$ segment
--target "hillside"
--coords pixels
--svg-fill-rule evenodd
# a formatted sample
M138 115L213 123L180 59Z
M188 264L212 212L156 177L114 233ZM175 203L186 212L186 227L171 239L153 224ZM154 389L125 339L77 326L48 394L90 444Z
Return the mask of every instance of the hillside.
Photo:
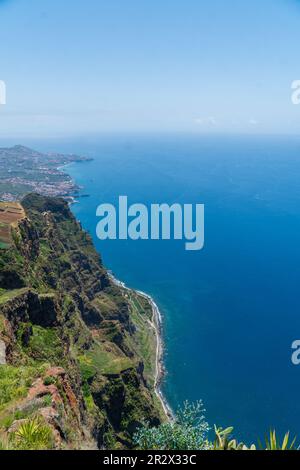
M10 442L19 449L21 445L17 429L36 419L48 436L42 446L46 448L82 449L87 448L131 448L131 436L145 419L155 426L164 419L160 404L153 390L155 367L156 336L150 325L153 311L147 300L133 291L127 291L113 284L93 246L91 239L72 215L66 202L61 199L56 199L30 194L21 202L27 216L11 227L11 245L0 248L0 440L5 443Z
M24 210L19 203L10 202L6 203L4 202L0 202L0 248L7 248L11 245L12 241L11 234L11 228L18 226L18 222L26 217L25 216Z
M67 164L74 162L86 162L91 160L91 158L71 154L49 153L42 153L27 147L20 145L15 145L14 147L6 148L0 148L0 200L7 202L12 202L17 201L29 193L34 192L47 196L56 197L63 197L72 201L73 195L77 193L79 188L68 174L61 170L60 168Z

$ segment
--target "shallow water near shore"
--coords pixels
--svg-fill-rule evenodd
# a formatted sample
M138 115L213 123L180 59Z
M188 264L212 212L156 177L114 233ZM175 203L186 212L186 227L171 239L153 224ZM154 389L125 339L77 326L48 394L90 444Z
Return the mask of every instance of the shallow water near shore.
M300 262L299 236L300 230L300 140L295 138L263 137L204 137L120 136L64 142L39 143L36 147L42 150L68 151L94 157L95 161L70 165L66 170L83 188L82 193L90 196L79 199L71 208L85 228L90 231L107 267L128 286L145 292L153 297L163 315L163 336L166 349L165 362L167 372L162 390L174 409L185 400L203 399L210 424L235 427L237 437L247 442L257 441L274 425L280 434L288 430L299 435L300 407L298 396L300 368L291 364L291 343L300 337L300 298L299 294ZM205 203L205 248L197 253L184 250L184 241L99 241L96 237L96 207L103 202L117 204L119 195L127 195L130 203Z

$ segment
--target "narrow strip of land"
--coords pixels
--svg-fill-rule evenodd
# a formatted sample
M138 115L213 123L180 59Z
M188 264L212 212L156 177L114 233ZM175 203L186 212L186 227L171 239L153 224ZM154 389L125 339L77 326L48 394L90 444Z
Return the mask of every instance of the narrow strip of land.
M149 326L154 330L156 338L156 345L155 368L154 387L154 391L161 404L163 411L165 415L168 420L172 420L174 417L172 411L167 402L161 391L160 387L162 378L164 373L163 362L163 343L161 333L161 315L157 305L151 297L147 294L141 291L134 291L139 295L148 301L151 307L152 311L152 320L148 319ZM110 274L112 281L117 285L127 291L132 292L133 290L129 288L122 282L118 280L112 275Z

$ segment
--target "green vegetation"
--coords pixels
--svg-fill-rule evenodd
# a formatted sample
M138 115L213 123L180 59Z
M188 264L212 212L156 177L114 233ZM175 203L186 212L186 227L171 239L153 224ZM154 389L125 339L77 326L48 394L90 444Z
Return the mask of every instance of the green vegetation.
M46 386L54 385L56 382L56 381L55 377L51 376L46 376L43 381L43 384Z
M84 377L89 376L89 377L93 376L97 372L103 374L118 374L122 371L134 366L131 360L119 351L117 347L112 343L105 343L99 344L95 343L92 349L85 353L85 354L78 357L80 364L82 373Z
M210 448L208 437L209 426L205 419L203 406L201 401L195 404L191 404L185 402L183 409L179 410L174 420L163 424L155 428L151 428L147 424L138 431L134 438L135 443L138 449L145 450L206 450Z
M40 399L41 400L36 402L34 401L24 408L17 409L14 405L18 405L18 402L14 402L12 403L14 406L6 408L4 412L0 416L0 430L8 431L12 424L16 421L28 419L35 415L41 407L47 407L52 405L52 395L48 394L44 396ZM22 400L20 402L22 405Z
M11 433L6 441L0 441L0 450L49 450L53 449L54 445L53 435L51 428L47 424L43 422L41 418L35 417L27 420L21 424L15 432Z
M20 426L16 432L12 434L11 441L14 449L21 450L44 450L53 448L53 436L50 427L37 418L33 418L20 425Z
M290 434L288 431L285 435L281 443L280 442L277 437L276 432L275 430L270 430L269 437L265 437L266 449L269 450L283 450L281 451L290 450L296 450L296 446L295 445L296 441L296 437L292 440L290 440ZM261 448L265 448L261 445L260 446Z
M25 352L31 357L40 362L44 362L46 361L52 364L62 364L64 358L63 349L63 345L60 338L58 333L55 328L45 328L36 325L32 325L32 331L28 342L28 346L24 347Z
M252 444L249 449L244 443L240 443L231 437L232 436L233 428L231 427L225 428L227 429L218 428L214 426L215 435L215 439L213 443L210 447L213 450L256 450L256 445Z
M0 240L0 250L3 249L8 249L10 245L7 243L1 242Z
M128 340L132 349L136 352L137 356L140 357L144 364L144 373L147 380L152 387L154 384L156 369L156 351L157 339L155 330L151 324L153 314L150 304L141 296L134 292L127 291L127 297L130 305L131 319L136 328L135 334L129 337Z
M26 292L27 292L28 289L26 288L22 288L20 289L9 290L1 289L0 292L0 304L3 304L21 295Z
M210 441L209 436L209 432L210 428L205 419L204 410L201 402L194 404L190 404L186 402L182 410L180 409L172 421L163 424L155 428L151 428L147 423L134 435L134 441L138 449L143 450L213 450L217 451L222 450L257 450L256 444L252 444L248 447L243 443L239 442L232 437L233 428L231 427L225 429L214 427L214 432L215 436L214 441ZM270 435L265 440L265 446L260 445L261 450L296 450L296 438L291 441L289 433L286 433L281 443L277 437L275 431L270 431Z
M31 385L34 378L38 377L43 374L45 369L45 365L26 366L22 366L18 367L9 365L0 366L0 411L7 407L10 403L15 402L21 398L25 397Z

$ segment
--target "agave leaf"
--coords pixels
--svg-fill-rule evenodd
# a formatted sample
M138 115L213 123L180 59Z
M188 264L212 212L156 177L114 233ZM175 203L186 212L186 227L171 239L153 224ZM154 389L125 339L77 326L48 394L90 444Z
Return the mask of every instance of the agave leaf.
M225 429L221 431L221 435L226 436L231 435L234 429L233 427L228 427L226 428Z
M289 432L287 432L284 437L282 445L282 450L286 450L288 445L289 439Z
M228 442L228 448L232 449L236 449L237 447L237 441L234 439L232 439L232 440Z
M295 445L297 437L296 435L292 442L290 446L290 448L291 450L295 448Z

